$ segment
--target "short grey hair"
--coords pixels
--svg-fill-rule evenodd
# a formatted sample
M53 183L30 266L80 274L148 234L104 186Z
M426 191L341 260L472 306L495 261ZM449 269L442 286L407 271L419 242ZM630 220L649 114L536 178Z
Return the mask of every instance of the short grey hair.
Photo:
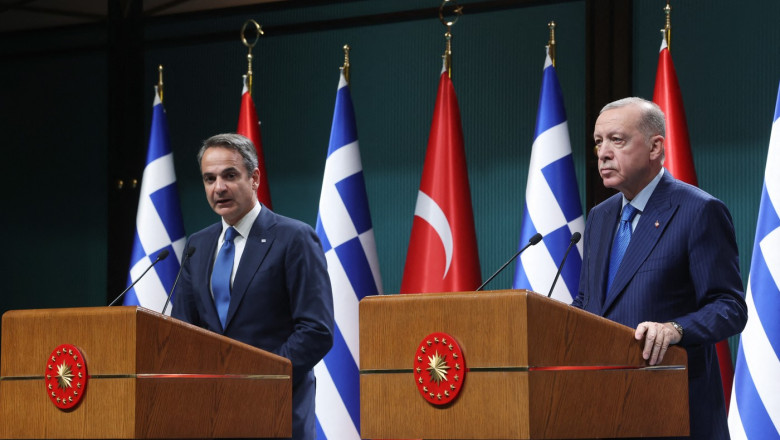
M625 107L631 105L637 105L641 110L641 114L638 128L644 134L647 139L657 135L665 137L665 116L663 112L656 103L637 97L628 97L610 103L604 106L601 110L599 114L601 114L608 110Z
M255 147L251 140L239 134L233 133L224 133L215 135L203 141L202 145L197 155L198 165L201 166L202 157L208 148L217 147L231 149L238 152L242 156L244 164L247 170L248 174L251 174L255 168L258 168L258 160Z

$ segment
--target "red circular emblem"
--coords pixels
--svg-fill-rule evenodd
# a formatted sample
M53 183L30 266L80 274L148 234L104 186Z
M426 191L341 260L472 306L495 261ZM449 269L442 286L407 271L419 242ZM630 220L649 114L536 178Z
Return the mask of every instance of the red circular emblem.
M47 362L45 374L46 391L53 403L62 410L67 410L76 406L84 395L88 378L86 362L81 352L74 345L64 344L57 347L51 354Z
M437 332L429 335L419 344L415 355L413 372L416 384L421 395L429 402L435 405L445 405L454 400L462 389L467 370L463 354L455 338L445 333Z

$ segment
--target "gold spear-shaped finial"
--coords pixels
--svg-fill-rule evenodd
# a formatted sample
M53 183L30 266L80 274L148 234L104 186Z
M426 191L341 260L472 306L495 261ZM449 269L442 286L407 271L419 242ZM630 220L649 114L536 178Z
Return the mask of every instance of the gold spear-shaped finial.
M248 49L247 59L248 67L246 76L247 78L247 85L250 96L252 93L253 77L252 62L253 58L252 53L252 49L256 44L260 36L264 34L264 33L260 25L254 19L248 19L243 25L241 31L241 38L242 42ZM253 24L256 32L254 40L250 43L245 36L246 29L249 24Z
M666 6L664 7L665 19L665 26L662 30L666 43L668 50L671 51L671 20L670 16L671 12L670 2L667 0Z
M463 7L457 4L456 0L443 0L439 10L439 19L446 28L448 30L445 32L446 46L445 52L443 56L444 60L444 64L450 78L452 77L452 33L451 31L452 27L457 21L462 14ZM448 21L444 16L445 12L444 10L448 3L453 3L452 13L455 17Z
M344 54L344 65L340 68L344 76L346 83L349 84L350 78L350 65L349 56L350 46L346 44L343 46Z
M555 35L555 29L556 25L554 21L550 21L548 24L549 34L549 40L547 46L549 56L550 56L553 67L555 67L556 63L556 54L555 50L556 46Z
M161 103L162 102L163 102L163 65L161 64L159 65L158 66L158 80L157 89L156 91L159 97Z

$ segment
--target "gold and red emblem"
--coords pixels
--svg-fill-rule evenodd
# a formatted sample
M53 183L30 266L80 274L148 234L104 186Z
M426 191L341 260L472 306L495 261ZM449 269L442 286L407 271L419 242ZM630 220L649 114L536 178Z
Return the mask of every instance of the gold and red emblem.
M71 344L63 344L54 349L47 362L45 376L46 392L53 403L62 410L68 410L73 408L79 403L85 392L88 378L86 362L80 350Z
M453 401L461 391L467 371L463 354L455 338L445 333L437 332L426 336L418 346L415 356L413 370L415 382L420 393L427 401L435 405L445 405Z

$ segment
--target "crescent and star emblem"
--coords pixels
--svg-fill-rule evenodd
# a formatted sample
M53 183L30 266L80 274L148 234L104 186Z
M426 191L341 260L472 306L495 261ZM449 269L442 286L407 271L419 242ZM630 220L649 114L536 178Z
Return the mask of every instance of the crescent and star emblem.
M80 350L71 344L63 344L54 349L47 362L45 374L46 391L51 401L61 410L68 410L74 408L80 401L85 392L88 379L86 362Z
M430 403L436 405L445 405L453 401L461 391L467 371L463 354L455 338L445 333L438 332L427 335L418 346L415 356L413 372L418 391Z

